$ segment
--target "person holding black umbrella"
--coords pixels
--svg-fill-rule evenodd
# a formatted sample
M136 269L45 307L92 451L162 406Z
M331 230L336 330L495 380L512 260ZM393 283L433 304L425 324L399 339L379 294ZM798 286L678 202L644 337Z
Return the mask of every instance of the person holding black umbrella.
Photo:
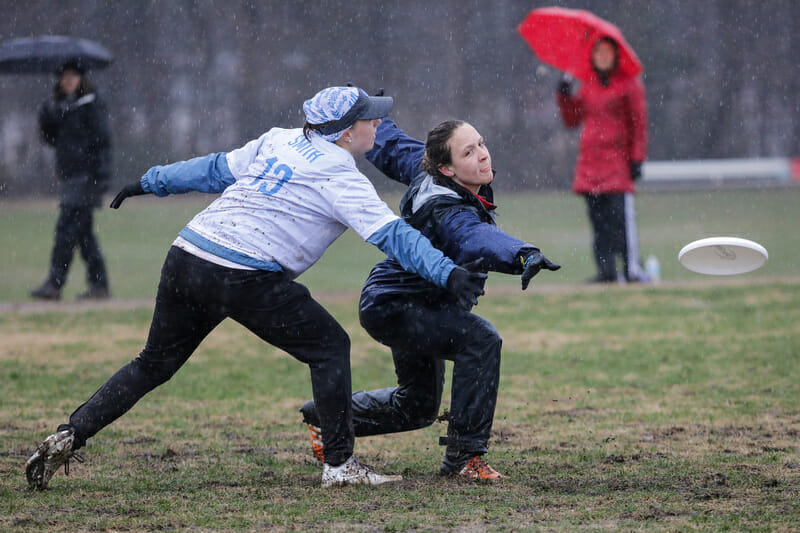
M39 114L39 127L42 140L55 148L56 172L60 187L59 216L57 221L48 277L42 285L30 292L31 297L44 300L59 300L65 283L76 247L86 264L88 289L77 298L108 298L110 293L105 262L93 228L93 211L98 207L108 186L111 168L111 134L107 109L87 77L84 66L80 60L68 60L57 70L58 80L53 89L53 96L42 105Z

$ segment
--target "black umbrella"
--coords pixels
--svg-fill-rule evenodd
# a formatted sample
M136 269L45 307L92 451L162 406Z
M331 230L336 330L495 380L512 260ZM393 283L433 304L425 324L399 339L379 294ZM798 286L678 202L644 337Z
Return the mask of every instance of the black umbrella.
M113 58L110 52L96 41L65 36L40 36L34 37L13 39L0 43L0 73L54 73L63 65L68 62L76 62L79 67L88 70L106 68L111 63Z

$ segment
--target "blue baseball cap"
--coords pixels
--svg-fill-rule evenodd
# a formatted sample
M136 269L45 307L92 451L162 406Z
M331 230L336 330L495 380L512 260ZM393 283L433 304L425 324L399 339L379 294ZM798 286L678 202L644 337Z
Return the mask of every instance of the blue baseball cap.
M389 97L370 96L362 89L355 87L329 87L319 92L312 98L304 102L303 109L307 122L314 125L329 123L323 128L316 130L327 138L333 135L333 140L339 137L342 132L352 126L358 120L369 120L383 118L389 114L393 106L393 99Z

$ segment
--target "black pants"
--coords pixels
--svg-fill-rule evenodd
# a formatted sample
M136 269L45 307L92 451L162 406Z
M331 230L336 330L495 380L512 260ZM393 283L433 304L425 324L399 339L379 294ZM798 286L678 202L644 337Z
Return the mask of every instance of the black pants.
M55 231L55 238L51 256L51 265L48 279L49 283L59 289L65 284L70 266L72 262L75 248L78 248L87 268L87 281L89 286L93 288L108 288L107 274L103 257L97 240L93 232L93 216L94 206L69 206L61 205Z
M454 361L447 438L440 439L440 444L447 444L447 454L483 454L487 451L497 399L502 341L492 323L453 304L427 305L415 303L400 305L394 302L385 309L375 308L369 313L361 312L361 323L372 337L391 348L398 382L397 387L355 392L352 397L354 430L356 437L413 430L431 425L437 417L444 385L444 360Z
M621 193L617 194L584 195L593 231L593 251L598 273L598 279L604 281L617 281L617 258L622 260L625 278L629 281L637 281L641 279L642 271L640 264L638 239L635 219L634 198L631 193Z
M70 425L74 427L79 445L125 413L146 393L170 379L187 360L204 338L224 319L229 317L241 324L265 341L287 352L310 367L313 395L320 410L326 461L332 465L342 464L352 454L354 441L351 416L351 382L349 358L350 342L346 333L331 315L312 298L307 288L292 281L285 273L229 269L210 263L172 246L163 266L154 313L146 346L137 358L119 370L85 403L70 416Z

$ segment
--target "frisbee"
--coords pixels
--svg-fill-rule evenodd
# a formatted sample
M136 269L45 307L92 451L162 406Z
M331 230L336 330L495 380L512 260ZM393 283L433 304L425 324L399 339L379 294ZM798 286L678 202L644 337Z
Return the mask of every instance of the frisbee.
M732 275L746 273L760 268L768 260L768 254L766 249L758 243L745 239L733 237L713 237L698 240L688 244L681 249L678 255L678 260L688 269L697 273L713 275Z

